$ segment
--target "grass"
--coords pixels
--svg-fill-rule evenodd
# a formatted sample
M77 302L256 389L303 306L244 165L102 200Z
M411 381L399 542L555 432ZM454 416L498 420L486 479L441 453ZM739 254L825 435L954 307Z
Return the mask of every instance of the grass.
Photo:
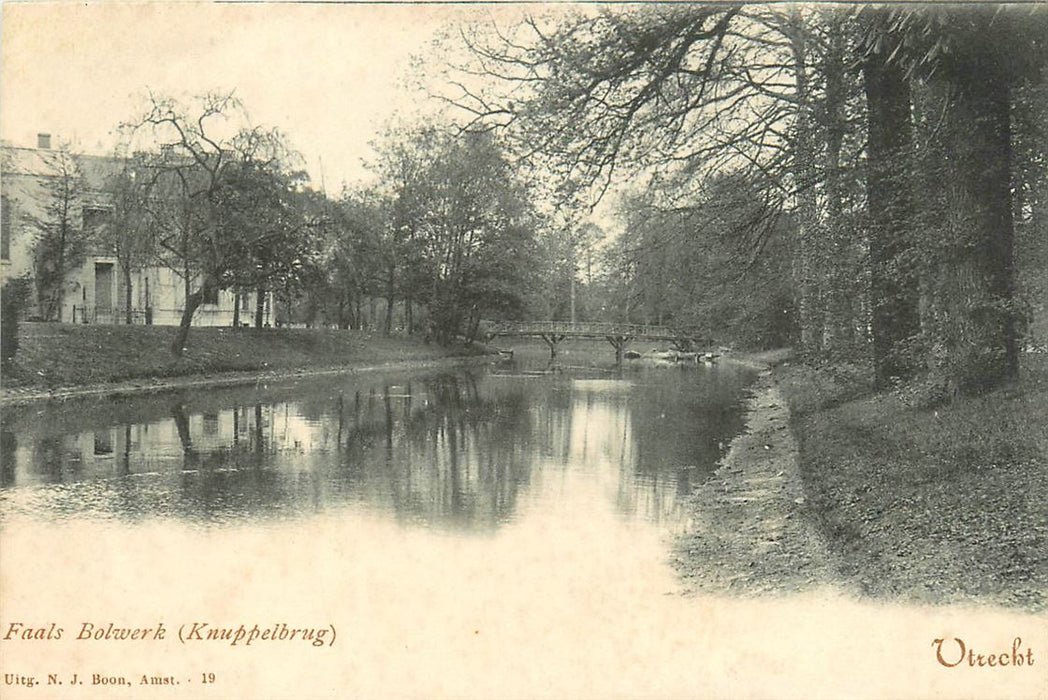
M467 354L467 348L445 348L413 338L384 336L357 331L320 329L270 329L192 328L184 357L175 359L167 349L175 331L174 327L24 323L19 326L19 351L12 365L3 370L4 389L47 389L112 383L132 380L215 375L220 373L379 365L401 361L418 361Z
M933 408L918 408L904 389L876 394L855 374L793 366L779 370L781 386L792 410L792 426L800 444L802 477L809 502L831 544L842 556L845 574L871 595L931 603L978 601L1041 610L1048 604L1048 421L1048 357L1025 357L1022 382L984 395Z

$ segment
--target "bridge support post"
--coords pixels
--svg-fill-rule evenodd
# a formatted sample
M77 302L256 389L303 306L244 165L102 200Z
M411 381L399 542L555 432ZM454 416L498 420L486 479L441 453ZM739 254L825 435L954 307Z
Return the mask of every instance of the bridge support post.
M557 357L557 345L565 336L564 334L546 333L542 333L541 336L549 348L550 352L550 359L553 360Z
M616 365L622 365L624 350L632 339L632 336L618 335L610 335L605 336L608 341L615 348L616 356Z

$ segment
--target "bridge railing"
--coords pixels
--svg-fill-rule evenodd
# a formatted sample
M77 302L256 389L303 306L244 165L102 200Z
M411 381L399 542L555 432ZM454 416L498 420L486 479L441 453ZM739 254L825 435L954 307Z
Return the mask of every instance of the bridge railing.
M488 321L481 326L490 334L509 334L526 335L553 334L605 336L659 337L666 338L692 338L701 336L700 329L640 324L595 322L533 321Z

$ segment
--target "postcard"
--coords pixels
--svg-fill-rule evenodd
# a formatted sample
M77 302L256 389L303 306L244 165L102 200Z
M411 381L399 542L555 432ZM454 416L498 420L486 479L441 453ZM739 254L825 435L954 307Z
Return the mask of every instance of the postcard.
M0 696L6 699L216 698L1048 698L1047 323L1046 9L1035 5L362 2L358 3L10 2L2 4L2 387L0 429Z

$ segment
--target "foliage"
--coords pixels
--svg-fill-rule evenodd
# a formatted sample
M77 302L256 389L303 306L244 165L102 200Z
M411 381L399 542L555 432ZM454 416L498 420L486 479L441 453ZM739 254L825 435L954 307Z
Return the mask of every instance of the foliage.
M269 274L285 274L284 263L294 266L297 255L278 261L263 252L282 243L302 229L288 222L285 200L288 184L287 164L293 157L280 132L249 125L241 104L232 93L207 93L184 103L171 97L150 94L143 113L126 126L131 140L142 139L157 149L149 165L157 172L157 188L164 230L159 239L161 258L184 279L185 304L179 329L170 346L176 358L182 355L194 313L209 293ZM277 217L274 222L264 218L268 215Z
M630 321L702 328L709 340L760 349L785 346L797 338L796 311L789 283L789 217L776 217L774 235L765 236L759 256L752 252L754 224L767 215L755 194L756 186L739 177L716 180L701 201L684 212L662 212L640 197L626 202L622 213L627 223L618 258L629 266L629 273L619 268L618 279L629 281L624 290L610 293L612 298L629 295Z
M267 290L280 290L286 296L291 295L313 270L313 253L317 246L313 239L316 222L309 218L305 210L308 195L297 190L298 178L282 171L277 164L256 161L249 155L243 159L230 163L212 195L218 227L222 232L216 243L221 258L230 261L219 280L219 288L251 288L258 291L255 327L262 328L261 304Z
M384 332L388 334L392 331L393 309L396 298L404 299L407 305L409 332L413 331L413 301L425 292L426 280L433 275L426 267L424 256L425 239L430 233L426 228L435 185L429 178L440 154L442 136L435 128L396 126L387 131L378 147L379 159L372 165L382 179L371 198L375 206L370 214L377 225L376 274L380 278L378 291L386 298Z
M383 208L372 192L346 190L337 202L317 201L323 223L318 229L322 242L317 274L306 287L307 303L327 322L341 328L361 329L363 325L362 307L365 297L375 289L378 283L376 276L379 270L380 240L383 230Z
M534 272L524 294L522 312L534 318L553 320L595 320L600 316L603 299L597 286L603 270L600 247L605 241L607 234L593 221L582 223L561 211L551 217L542 217L536 235Z
M770 215L747 236L754 257L775 249L791 256L791 288L804 356L814 359L871 359L881 386L914 372L940 373L955 392L975 392L1015 377L1023 303L1017 299L1012 219L1036 210L1029 195L1045 141L1024 137L1021 171L1008 167L1017 104L1036 105L1029 87L1048 59L1046 15L1024 8L858 7L841 11L775 6L676 5L653 8L584 9L560 19L528 18L513 27L478 26L462 33L473 60L456 67L460 76L484 76L496 90L480 94L460 78L444 98L462 109L465 129L505 131L527 161L561 178L560 192L598 197L628 176L655 210L680 213L701 210L718 179L734 178L757 185L749 191ZM646 305L657 319L688 283L656 274L688 245L678 238L667 253L648 252L640 259L621 244L613 256L618 275L606 278L619 315L630 316ZM934 111L920 109L923 84L943 96ZM1018 126L1046 121L1043 103ZM771 236L790 236L791 242L769 247ZM1010 191L1014 189L1024 200L1016 211ZM717 277L703 269L707 286ZM695 237L714 235L699 228Z
M32 280L28 276L6 279L0 292L0 345L0 353L5 369L13 361L16 356L19 346L18 327L21 316L29 305L32 294Z
M379 231L387 308L391 309L394 294L425 304L429 320L429 333L443 344L461 334L472 340L484 315L501 316L519 314L536 251L534 246L537 217L507 159L491 135L478 133L454 136L429 128L397 133L383 145L378 166L384 177L379 201L384 201L387 215ZM387 309L387 329L391 312Z
M930 603L988 602L1042 610L1048 581L1048 561L1043 544L1048 528L1043 515L1048 459L1048 438L1043 428L1048 418L1045 358L1031 358L1024 386L999 389L953 405L913 408L912 386L873 395L868 383L796 365L781 373L779 385L795 419L791 426L799 441L801 472L810 506L817 514L828 541L841 557L842 572L872 595Z
M79 160L66 145L43 155L47 174L40 177L44 196L42 216L30 218L37 231L34 247L34 265L39 307L42 316L48 320L59 320L68 284L67 276L84 262L93 231L82 226L82 208L86 194L84 178Z
M508 162L498 149L492 137L486 134L473 134L446 142L439 161L434 164L428 211L423 257L430 274L430 289L426 298L437 338L445 343L461 332L471 339L483 314L510 315L520 306L534 245L534 213L527 203L523 189L516 184Z
M129 157L119 158L122 165L119 170L111 175L105 185L112 207L106 221L97 234L100 248L115 255L124 281L125 298L123 302L126 323L133 323L133 297L132 274L155 259L159 221L155 205L156 174L143 154L136 154Z

